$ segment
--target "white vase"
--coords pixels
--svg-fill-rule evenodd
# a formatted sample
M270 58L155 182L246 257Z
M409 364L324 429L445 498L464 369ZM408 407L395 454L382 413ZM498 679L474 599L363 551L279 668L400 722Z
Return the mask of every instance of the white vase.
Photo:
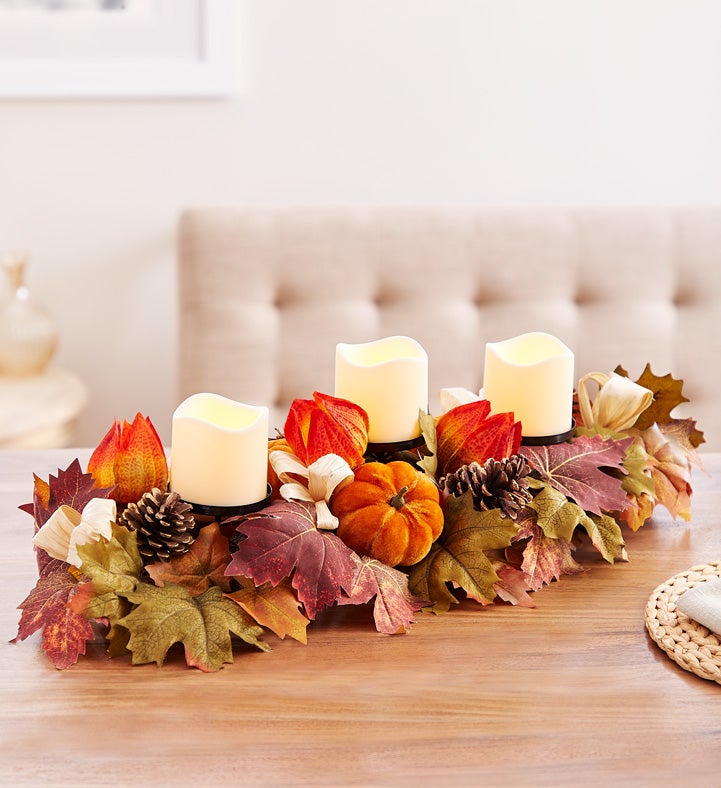
M6 294L0 303L0 376L19 377L35 375L43 371L53 356L57 347L58 333L53 320L42 307L33 300L24 282L24 276L27 259L24 254L8 253L3 256L2 264L6 277Z

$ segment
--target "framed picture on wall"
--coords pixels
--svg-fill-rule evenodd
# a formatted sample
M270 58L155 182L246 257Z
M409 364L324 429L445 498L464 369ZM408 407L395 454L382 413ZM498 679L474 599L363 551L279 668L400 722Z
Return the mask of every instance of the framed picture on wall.
M0 0L0 98L25 98L202 97L223 96L232 93L235 87L236 54L239 35L236 23L237 0Z

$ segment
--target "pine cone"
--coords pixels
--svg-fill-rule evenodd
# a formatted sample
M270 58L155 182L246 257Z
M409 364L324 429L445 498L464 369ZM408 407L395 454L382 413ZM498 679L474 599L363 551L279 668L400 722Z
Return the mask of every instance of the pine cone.
M483 465L475 462L460 467L457 471L441 479L440 486L453 496L460 496L470 489L474 508L481 511L496 508L500 509L501 516L511 519L515 519L525 504L531 499L527 477L531 469L524 456L517 454L499 461L489 457Z
M157 488L144 494L139 502L129 504L119 519L121 524L136 532L138 549L141 555L149 563L157 560L166 561L172 557L186 553L196 538L194 518L191 505L181 500L178 492L163 492Z

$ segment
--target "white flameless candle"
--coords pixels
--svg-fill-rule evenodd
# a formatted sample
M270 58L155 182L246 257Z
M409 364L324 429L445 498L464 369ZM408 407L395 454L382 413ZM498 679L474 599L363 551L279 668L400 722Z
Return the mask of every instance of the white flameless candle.
M505 341L487 344L485 354L483 397L488 400L494 413L511 411L522 424L523 437L543 437L561 435L572 428L572 419L574 375L574 355L568 347L552 335L541 332L532 332Z
M253 504L263 500L267 494L268 407L249 406L215 394L201 393L191 396L179 405L173 414L170 474L170 487L187 502L214 507L229 507Z
M396 443L417 438L421 433L419 422L419 412L428 408L428 360L426 352L418 342L406 336L393 336L372 342L357 344L338 344L336 348L335 379L335 396L355 403L366 410L369 420L369 442L374 443Z

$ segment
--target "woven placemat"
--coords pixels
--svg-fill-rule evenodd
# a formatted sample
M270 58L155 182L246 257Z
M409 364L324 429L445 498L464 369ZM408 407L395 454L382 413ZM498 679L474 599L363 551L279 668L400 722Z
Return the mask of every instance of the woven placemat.
M700 677L721 684L721 639L700 624L676 609L676 602L684 592L698 585L721 577L721 561L694 567L669 579L654 590L646 605L645 622L650 636L667 655L684 669Z

